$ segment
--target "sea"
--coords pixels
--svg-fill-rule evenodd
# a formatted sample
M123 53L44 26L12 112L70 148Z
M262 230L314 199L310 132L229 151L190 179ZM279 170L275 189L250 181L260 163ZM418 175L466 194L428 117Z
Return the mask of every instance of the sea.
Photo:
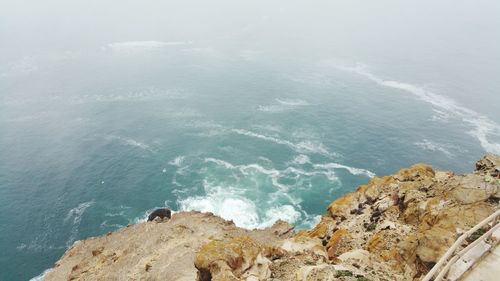
M193 210L211 212L247 229L266 228L280 218L300 229L314 227L330 202L376 176L384 176L419 162L460 173L473 171L475 162L486 153L500 153L500 34L496 32L500 22L493 9L499 6L487 1L474 5L452 2L455 7L424 1L381 7L374 4L316 4L283 2L269 8L247 3L243 9L227 1L203 7L196 11L186 4L173 12L159 2L143 3L138 11L133 0L116 9L92 1L99 10L79 2L80 9L70 9L70 4L49 0L63 7L54 11L46 7L8 6L0 32L0 38L9 39L0 52L0 125L0 280L42 280L44 274L75 241L107 233L145 220L148 212L164 206L176 212ZM34 22L19 24L18 19L29 12Z

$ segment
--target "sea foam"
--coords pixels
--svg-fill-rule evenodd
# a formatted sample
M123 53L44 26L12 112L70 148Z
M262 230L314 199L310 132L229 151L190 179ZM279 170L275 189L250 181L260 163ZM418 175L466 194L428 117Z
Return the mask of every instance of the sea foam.
M192 41L172 41L168 42L162 41L128 41L126 42L120 42L110 43L106 45L103 49L107 49L119 54L126 54L128 55L148 51L160 49L173 46L182 46L189 45L193 43Z
M81 203L76 207L69 210L64 220L64 224L65 223L71 222L72 226L71 225L70 235L66 243L66 246L69 247L76 239L76 237L78 233L80 223L83 215L88 208L92 206L95 202L94 200L90 201Z
M491 140L492 137L500 138L500 125L489 118L459 104L451 98L441 95L435 93L418 86L402 82L390 80L385 80L372 73L367 69L366 65L359 64L354 67L337 67L337 68L355 73L367 78L372 81L381 86L399 90L413 95L434 107L434 111L438 113L439 117L432 119L437 120L451 116L461 119L463 123L468 125L472 128L467 133L476 138L485 151L491 153L500 154L500 144Z
M297 143L294 143L290 141L278 138L273 136L269 136L250 131L241 129L232 129L231 132L244 136L251 137L287 146L292 149L300 153L309 153L320 154L324 156L331 157L337 157L337 154L331 152L320 142L309 140L302 141Z
M250 229L267 227L272 225L276 220L281 219L293 224L298 224L302 226L312 226L317 220L316 216L306 212L301 208L302 199L299 194L314 187L309 182L322 177L331 183L324 186L326 192L330 192L332 186L339 186L340 182L335 172L336 169L345 169L354 175L373 176L373 172L363 169L355 168L336 163L317 164L313 165L307 155L299 155L292 160L291 165L283 169L273 168L271 160L262 163L236 164L218 158L208 157L190 162L195 168L191 166L189 176L196 172L203 179L202 183L203 193L193 196L192 193L200 191L186 192L174 192L178 197L177 203L181 211L196 210L206 212L211 212L225 219L234 221L237 226ZM177 169L185 169L182 165ZM184 186L179 185L183 191Z

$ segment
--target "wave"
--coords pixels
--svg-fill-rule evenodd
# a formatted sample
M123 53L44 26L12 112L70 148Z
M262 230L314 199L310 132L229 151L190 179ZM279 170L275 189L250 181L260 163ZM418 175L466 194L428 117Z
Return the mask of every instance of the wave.
M211 157L206 157L197 167L198 171L192 169L192 173L200 173L202 180L203 195L192 196L193 192L175 192L178 197L177 203L180 211L196 210L204 212L212 212L228 220L233 220L237 226L249 229L269 227L277 220L281 219L293 224L299 224L303 226L310 226L309 223L315 222L314 218L303 210L300 205L301 199L292 194L297 191L290 190L293 185L281 183L281 179L297 179L302 176L312 177L318 175L323 175L330 180L339 183L337 178L331 175L327 175L327 171L311 172L296 168L289 167L284 170L280 170L263 166L255 163L237 165L224 160ZM263 161L266 165L273 162Z
M168 42L162 41L129 41L125 42L108 43L104 49L106 49L122 54L130 54L147 51L153 50L160 49L173 46L181 46L190 45L194 42L190 41L172 41Z
M276 101L281 104L283 105L294 106L307 106L312 105L306 101L299 99L281 99L277 98Z
M169 162L169 164L175 166L180 167L184 161L185 157L186 156L178 156L173 159L173 160Z
M453 157L456 155L450 151L454 150L460 152L464 152L464 150L458 147L453 145L449 145L441 144L427 140L428 139L423 139L422 141L416 142L414 144L422 149L435 152L440 152L444 154L449 157Z
M81 203L76 207L68 211L67 215L64 220L64 223L66 223L72 219L72 225L69 238L68 239L66 243L67 248L68 247L76 240L76 236L77 236L80 223L83 215L88 208L92 206L95 202L94 200L90 201Z
M301 192L312 188L311 181L316 181L322 177L328 181L322 188L328 188L328 192L332 192L330 188L341 184L334 170L338 169L346 169L354 175L375 176L372 172L335 163L319 164L302 167L289 166L283 169L277 169L269 166L272 162L264 161L262 165L256 163L244 164L234 164L218 158L208 157L197 165L188 175L192 177L194 173L198 173L202 180L203 195L192 196L193 192L200 192L195 189L189 192L176 192L179 209L183 211L194 210L205 212L212 212L228 220L233 220L237 226L251 229L271 226L276 220L281 219L293 224L298 224L302 226L313 226L318 220L318 216L306 213L301 206ZM308 156L304 155L294 157L295 165L312 164ZM181 185L181 190L185 190Z
M204 187L206 191L206 195L189 197L178 201L181 211L186 211L195 210L203 212L211 212L227 220L232 220L236 226L248 229L263 228L271 226L278 220L281 219L289 223L294 224L299 223L303 217L305 222L310 220L310 216L297 205L288 204L284 204L270 208L263 208L247 197L242 190L231 186L214 185L204 180Z
M290 110L296 108L296 107L307 106L312 105L306 101L298 99L281 99L277 98L276 100L275 98L276 104L266 105L259 105L257 109L260 111L265 112L280 112Z
M344 169L346 170L353 175L363 175L371 178L377 175L376 174L368 170L364 169L356 168L344 165L337 163L328 163L326 164L315 164L313 165L315 169L324 169L328 170L333 169Z
M126 93L114 94L89 94L78 96L62 96L54 95L49 97L49 100L54 101L67 101L72 104L102 103L113 102L144 102L165 100L176 99L182 99L186 97L186 93L184 93L178 90L164 89L160 89L153 87L139 90Z
M329 157L337 157L338 155L334 153L329 152L327 148L320 142L310 141L311 140L302 141L298 143L294 143L289 141L274 137L260 134L251 131L240 129L232 129L231 131L237 134L264 140L287 146L292 149L300 153L309 153L320 154Z
M354 67L339 67L337 68L352 72L367 78L372 81L381 86L387 87L403 91L411 94L434 107L438 115L437 119L444 117L454 116L459 118L466 124L473 128L467 133L476 138L485 151L491 153L500 154L500 144L490 140L491 136L500 137L500 125L487 117L460 105L450 98L432 92L418 86L402 82L389 80L385 80L368 71L366 65L358 64Z
M37 276L30 279L29 281L43 281L45 277L52 269L53 268L49 268L49 269L44 270L41 274Z
M146 144L135 140L131 138L124 137L115 135L109 135L105 137L107 141L108 140L116 140L120 142L121 144L130 146L138 148L151 152L151 153L155 153L155 150L150 147L150 146Z
M288 164L296 164L301 165L309 163L311 163L310 158L306 155L301 154L297 156Z

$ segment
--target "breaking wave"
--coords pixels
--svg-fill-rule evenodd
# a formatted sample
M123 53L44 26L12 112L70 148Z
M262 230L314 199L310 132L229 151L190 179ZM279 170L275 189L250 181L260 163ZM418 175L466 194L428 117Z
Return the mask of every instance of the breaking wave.
M133 147L139 148L143 150L149 151L149 152L153 153L156 151L153 149L148 145L142 142L137 141L131 138L124 137L115 135L109 135L105 137L107 141L108 140L115 140L119 142L120 144L127 145Z
M310 106L311 104L306 101L298 99L281 99L277 98L276 100L275 98L275 103L270 105L260 105L258 106L258 110L264 112L281 112L304 106Z
M43 281L45 277L52 269L53 268L49 268L44 271L39 275L30 279L30 281Z
M86 202L82 203L81 203L76 207L68 211L67 215L64 220L64 224L65 223L71 222L72 225L69 238L67 242L66 241L66 246L69 247L76 239L78 232L81 220L83 215L88 208L92 206L95 202L94 200Z
M185 177L193 177L193 173L198 173L197 177L203 178L201 185L201 194L193 196L191 192L180 192L176 193L178 197L177 203L181 211L196 210L204 212L211 212L225 219L234 221L237 226L251 229L271 226L276 220L281 219L293 224L305 227L313 226L317 221L317 216L307 213L301 206L303 192L312 189L325 189L326 194L331 191L331 186L341 186L340 180L336 175L335 170L344 169L354 175L373 176L372 172L335 163L318 164L312 165L309 158L304 155L298 155L291 161L296 163L283 169L273 168L270 160L260 164L255 163L247 164L234 164L224 160L210 157L193 161L199 164L195 167L190 166L190 171ZM321 179L325 183L321 186L315 186L310 183ZM181 165L178 169L182 170L186 168ZM184 191L185 188L178 184ZM304 163L309 165L303 167Z
M444 154L449 157L453 157L456 155L452 151L460 152L464 152L464 150L458 147L453 145L441 144L427 140L428 139L423 139L422 141L416 142L414 144L422 149L434 152L440 152Z
M432 119L439 120L453 116L461 119L464 123L469 125L472 129L467 133L477 139L484 150L490 153L500 154L500 144L491 140L492 137L500 138L500 125L486 117L468 108L461 106L449 97L443 96L427 90L421 87L407 83L390 80L385 80L368 71L367 67L363 64L359 64L354 67L337 67L340 69L352 72L367 78L381 86L399 90L412 94L421 100L433 106L435 113L438 113Z
M302 153L309 153L318 154L329 157L337 157L338 155L329 151L321 142L311 141L312 140L307 140L296 143L286 140L281 139L276 137L264 135L250 131L241 129L233 129L232 132L241 135L256 138L263 140L268 141L287 146L297 152Z

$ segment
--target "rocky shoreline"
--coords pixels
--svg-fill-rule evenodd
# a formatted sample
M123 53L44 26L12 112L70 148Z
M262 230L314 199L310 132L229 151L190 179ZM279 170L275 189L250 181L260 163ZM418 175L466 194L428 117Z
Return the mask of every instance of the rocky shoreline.
M429 270L460 234L466 231L499 208L500 190L500 157L488 154L477 162L475 172L459 176L450 171L434 171L430 165L420 164L404 169L390 176L374 177L365 185L359 186L355 191L333 201L328 207L319 224L312 229L295 232L292 226L280 220L270 228L259 230L247 230L236 227L233 222L224 220L210 213L188 212L175 213L170 220L145 222L127 227L106 235L75 242L66 252L43 280L197 280L201 281L216 280L281 280L311 281L316 280L418 280Z

